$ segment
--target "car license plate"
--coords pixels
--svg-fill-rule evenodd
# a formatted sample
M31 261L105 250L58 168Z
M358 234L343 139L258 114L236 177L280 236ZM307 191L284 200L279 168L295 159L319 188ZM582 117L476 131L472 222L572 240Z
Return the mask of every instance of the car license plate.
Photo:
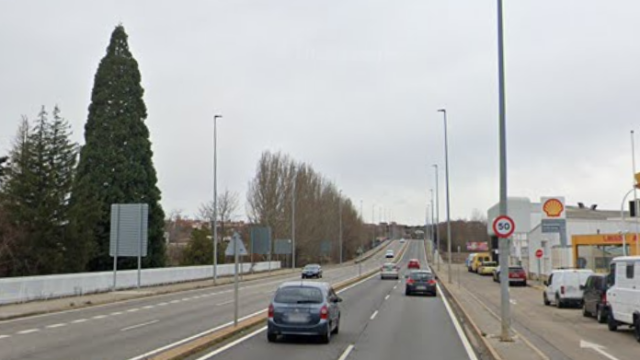
M426 290L426 286L417 286L416 289L419 290Z
M308 315L304 314L301 314L296 313L292 314L289 314L288 317L288 322L293 323L303 323L308 322Z

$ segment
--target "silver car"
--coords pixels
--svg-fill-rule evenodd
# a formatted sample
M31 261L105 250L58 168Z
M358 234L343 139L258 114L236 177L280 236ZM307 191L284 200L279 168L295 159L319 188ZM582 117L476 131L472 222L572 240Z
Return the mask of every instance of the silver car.
M268 309L268 321L267 338L269 342L275 342L279 335L292 335L319 336L323 343L329 343L332 334L337 334L339 330L341 313L338 303L343 301L336 293L330 284L321 282L295 281L284 283L278 288Z
M399 268L396 264L392 263L386 263L382 265L380 275L381 279L399 279Z

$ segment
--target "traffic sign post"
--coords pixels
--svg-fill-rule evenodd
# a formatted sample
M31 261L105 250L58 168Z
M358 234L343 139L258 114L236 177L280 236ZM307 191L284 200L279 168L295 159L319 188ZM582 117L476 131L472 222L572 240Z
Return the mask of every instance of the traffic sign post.
M538 273L537 271L538 279L538 283L540 284L542 283L541 264L541 259L544 254L542 249L537 249L535 255L537 259L537 267Z

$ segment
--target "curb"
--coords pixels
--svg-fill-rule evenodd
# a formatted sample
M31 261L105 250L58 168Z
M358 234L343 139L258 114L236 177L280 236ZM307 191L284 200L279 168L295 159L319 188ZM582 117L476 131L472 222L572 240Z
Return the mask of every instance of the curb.
M218 344L230 338L266 322L267 319L266 308L261 313L251 318L239 322L237 328L231 325L213 333L199 338L185 344L173 348L147 358L150 360L178 360L195 354L208 348ZM333 286L335 290L339 291L352 285L360 281L370 278L381 270L375 268L374 269L353 278L345 280ZM398 263L405 253L408 246L407 241L392 262Z

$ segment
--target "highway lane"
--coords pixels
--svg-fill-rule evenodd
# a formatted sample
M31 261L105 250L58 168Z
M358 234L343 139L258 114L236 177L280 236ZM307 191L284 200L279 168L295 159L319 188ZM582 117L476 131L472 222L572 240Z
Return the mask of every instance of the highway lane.
M128 359L231 321L233 312L233 285L210 288L157 296L56 314L13 320L0 323L0 359ZM264 279L241 284L241 317L264 309L272 293L281 282L299 278L299 274ZM357 276L357 265L337 268L325 269L325 279L333 283ZM363 264L363 270L377 268L384 257L384 251ZM401 248L399 242L395 241L389 246L397 251Z
M334 336L328 346L304 337L288 337L276 343L268 343L265 330L219 354L194 356L193 360L230 360L266 358L270 359L313 360L359 359L366 360L374 359L387 360L399 357L414 358L453 359L460 360L469 359L441 298L404 297L404 281L380 280L378 276L374 276L354 287L348 289L340 294L344 301L341 305L342 315L340 333ZM409 258L417 258L426 265L423 241L410 241L409 247L401 262L404 269Z

